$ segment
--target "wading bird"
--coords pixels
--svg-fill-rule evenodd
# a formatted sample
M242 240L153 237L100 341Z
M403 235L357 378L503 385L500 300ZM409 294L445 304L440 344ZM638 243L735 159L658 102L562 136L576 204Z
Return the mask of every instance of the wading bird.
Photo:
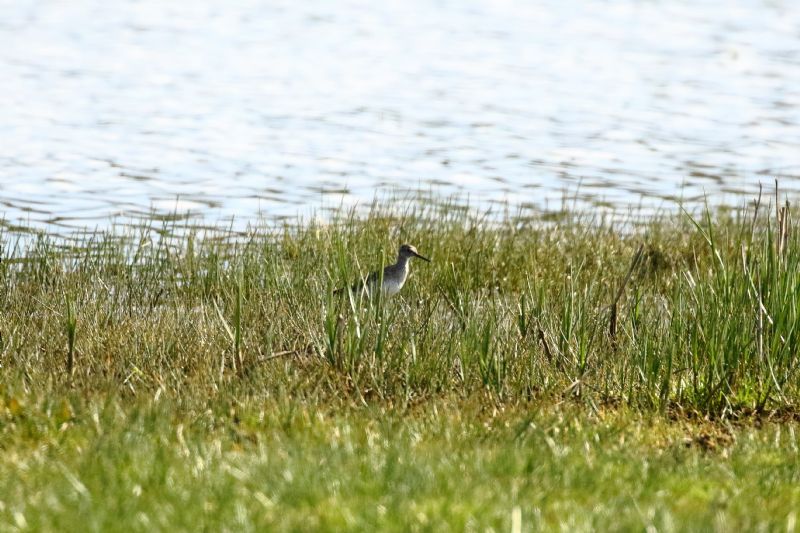
M382 283L383 292L385 296L392 296L396 294L400 291L408 277L409 273L409 262L412 257L416 257L430 263L431 260L419 254L414 246L408 244L404 244L400 246L396 263L383 268ZM381 279L380 272L376 271L371 273L363 280L350 287L350 290L356 293L360 291L364 291L369 295L374 294L374 290ZM334 294L341 293L344 289L337 289Z

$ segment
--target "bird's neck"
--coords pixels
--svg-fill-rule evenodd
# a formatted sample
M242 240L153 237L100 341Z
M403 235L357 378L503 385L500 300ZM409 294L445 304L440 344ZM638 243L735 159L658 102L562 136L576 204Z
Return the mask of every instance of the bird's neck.
M397 262L395 263L395 267L399 268L404 269L404 270L408 268L409 259L411 259L407 256L402 255L398 255Z

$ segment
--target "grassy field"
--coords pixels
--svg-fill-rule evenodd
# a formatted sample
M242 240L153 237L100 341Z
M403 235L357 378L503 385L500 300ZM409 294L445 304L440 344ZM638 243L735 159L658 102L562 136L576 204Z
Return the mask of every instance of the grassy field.
M800 460L798 456L800 243L788 209L776 210L765 202L742 211L678 214L626 223L567 213L546 219L482 214L452 205L400 203L358 217L341 211L327 223L253 231L232 239L219 230L164 224L68 239L3 236L0 297L0 530L457 530L795 530L800 507ZM333 295L333 290L357 279L360 272L393 262L399 243L410 242L434 262L412 264L412 277L399 296L387 301Z

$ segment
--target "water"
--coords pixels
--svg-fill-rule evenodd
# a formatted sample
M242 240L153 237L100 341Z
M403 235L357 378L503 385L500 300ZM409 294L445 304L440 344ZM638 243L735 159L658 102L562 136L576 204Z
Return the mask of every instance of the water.
M0 127L0 211L9 226L20 222L53 231L105 226L114 218L155 212L244 225L257 216L278 219L319 211L321 207L367 203L388 190L415 190L459 196L481 205L505 201L539 211L559 207L565 189L582 203L599 207L661 209L707 196L715 202L741 202L778 176L785 191L800 190L800 7L795 0L688 1L658 0L504 2L500 1L306 2L115 0L34 1L0 0Z

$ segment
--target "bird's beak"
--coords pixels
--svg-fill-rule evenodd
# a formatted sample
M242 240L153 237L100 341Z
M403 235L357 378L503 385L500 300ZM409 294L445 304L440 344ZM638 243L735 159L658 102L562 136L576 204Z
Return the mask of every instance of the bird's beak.
M414 256L423 260L427 262L431 262L431 260L417 253L414 253Z

